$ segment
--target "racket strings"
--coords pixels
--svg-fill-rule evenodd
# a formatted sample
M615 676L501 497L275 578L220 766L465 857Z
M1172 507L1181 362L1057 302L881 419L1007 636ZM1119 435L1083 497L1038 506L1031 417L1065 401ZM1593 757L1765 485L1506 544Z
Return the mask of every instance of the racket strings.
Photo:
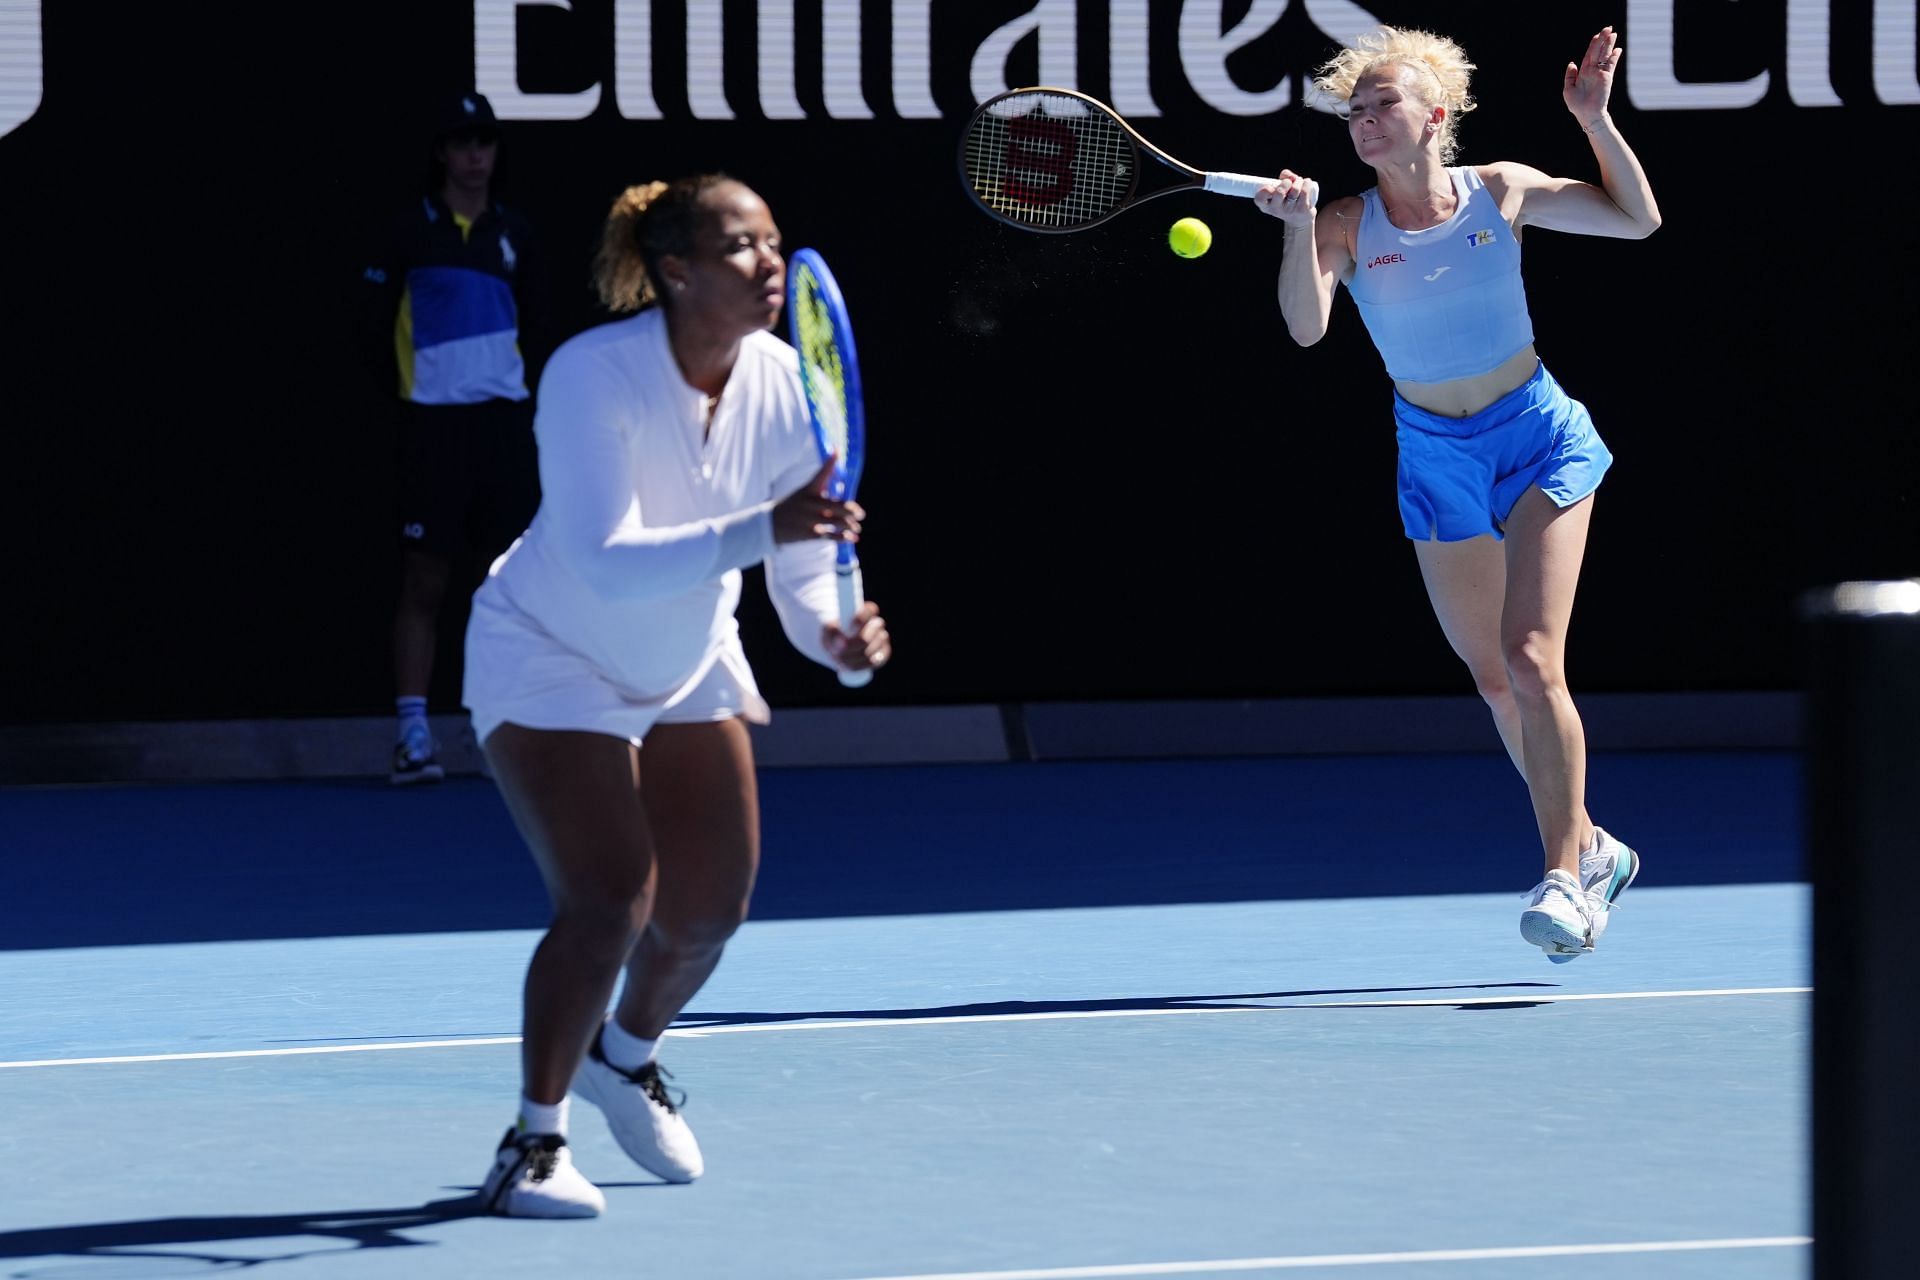
M1133 192L1137 176L1137 153L1130 137L1113 116L1080 100L1052 94L1013 95L980 114L969 128L964 151L968 184L978 200L1000 215L1034 228L1065 230L1099 221L1114 212Z
M810 273L801 274L796 313L800 365L805 393L815 409L823 432L833 453L845 464L850 433L844 365L839 354L825 296Z

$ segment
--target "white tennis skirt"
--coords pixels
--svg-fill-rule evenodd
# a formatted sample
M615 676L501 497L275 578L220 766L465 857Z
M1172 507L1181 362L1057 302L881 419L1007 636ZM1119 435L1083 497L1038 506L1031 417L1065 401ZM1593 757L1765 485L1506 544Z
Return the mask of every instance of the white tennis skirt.
M637 746L655 723L714 723L739 716L759 725L769 722L771 712L761 695L737 634L730 635L687 682L668 696L642 698L608 680L593 664L558 642L496 592L481 591L474 599L467 630L463 701L470 713L477 741L482 744L504 722L535 729L588 731L626 738Z

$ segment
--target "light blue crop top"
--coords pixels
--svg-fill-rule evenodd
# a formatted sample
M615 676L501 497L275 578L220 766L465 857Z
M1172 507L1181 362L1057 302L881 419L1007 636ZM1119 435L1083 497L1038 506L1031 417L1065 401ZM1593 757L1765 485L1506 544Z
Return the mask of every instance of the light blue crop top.
M1492 371L1534 340L1522 279L1519 242L1473 167L1448 168L1459 203L1450 220L1432 228L1406 232L1390 224L1376 187L1364 193L1354 269L1348 285L1390 375L1397 380L1436 384Z

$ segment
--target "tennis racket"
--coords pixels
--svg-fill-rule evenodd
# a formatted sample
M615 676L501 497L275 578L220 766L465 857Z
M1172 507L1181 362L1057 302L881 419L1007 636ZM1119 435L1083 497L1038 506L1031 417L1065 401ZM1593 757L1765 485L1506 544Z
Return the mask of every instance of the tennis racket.
M854 498L864 460L865 428L860 376L849 317L837 283L819 252L801 248L788 260L787 309L792 344L798 353L802 384L816 443L823 461L830 455L837 459L827 487L830 497L848 502ZM864 598L860 564L851 542L837 544L835 569L841 627L851 634L855 617ZM840 684L857 688L871 681L872 670L838 671Z
M961 174L972 200L991 217L1024 230L1056 234L1084 230L1107 221L1129 207L1172 193L1199 189L1248 199L1276 178L1195 169L1152 145L1108 105L1072 89L1043 86L1010 90L976 107L963 137L959 159ZM1140 188L1144 170L1160 176L1149 160L1173 174L1174 179L1147 191ZM1317 184L1308 197L1317 202Z

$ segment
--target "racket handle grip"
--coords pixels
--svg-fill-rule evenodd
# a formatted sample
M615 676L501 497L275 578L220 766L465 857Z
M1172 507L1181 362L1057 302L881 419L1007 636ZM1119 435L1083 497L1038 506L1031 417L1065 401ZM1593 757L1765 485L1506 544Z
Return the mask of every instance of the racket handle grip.
M863 599L863 584L859 564L855 561L836 565L836 583L841 627L843 631L851 632L858 609ZM842 670L836 672L840 683L845 687L856 688L864 686L872 680L872 669Z
M1210 192L1252 199L1261 187L1272 185L1277 178L1223 172L1205 174L1205 189ZM1318 184L1314 182L1311 187L1309 203L1317 206Z

